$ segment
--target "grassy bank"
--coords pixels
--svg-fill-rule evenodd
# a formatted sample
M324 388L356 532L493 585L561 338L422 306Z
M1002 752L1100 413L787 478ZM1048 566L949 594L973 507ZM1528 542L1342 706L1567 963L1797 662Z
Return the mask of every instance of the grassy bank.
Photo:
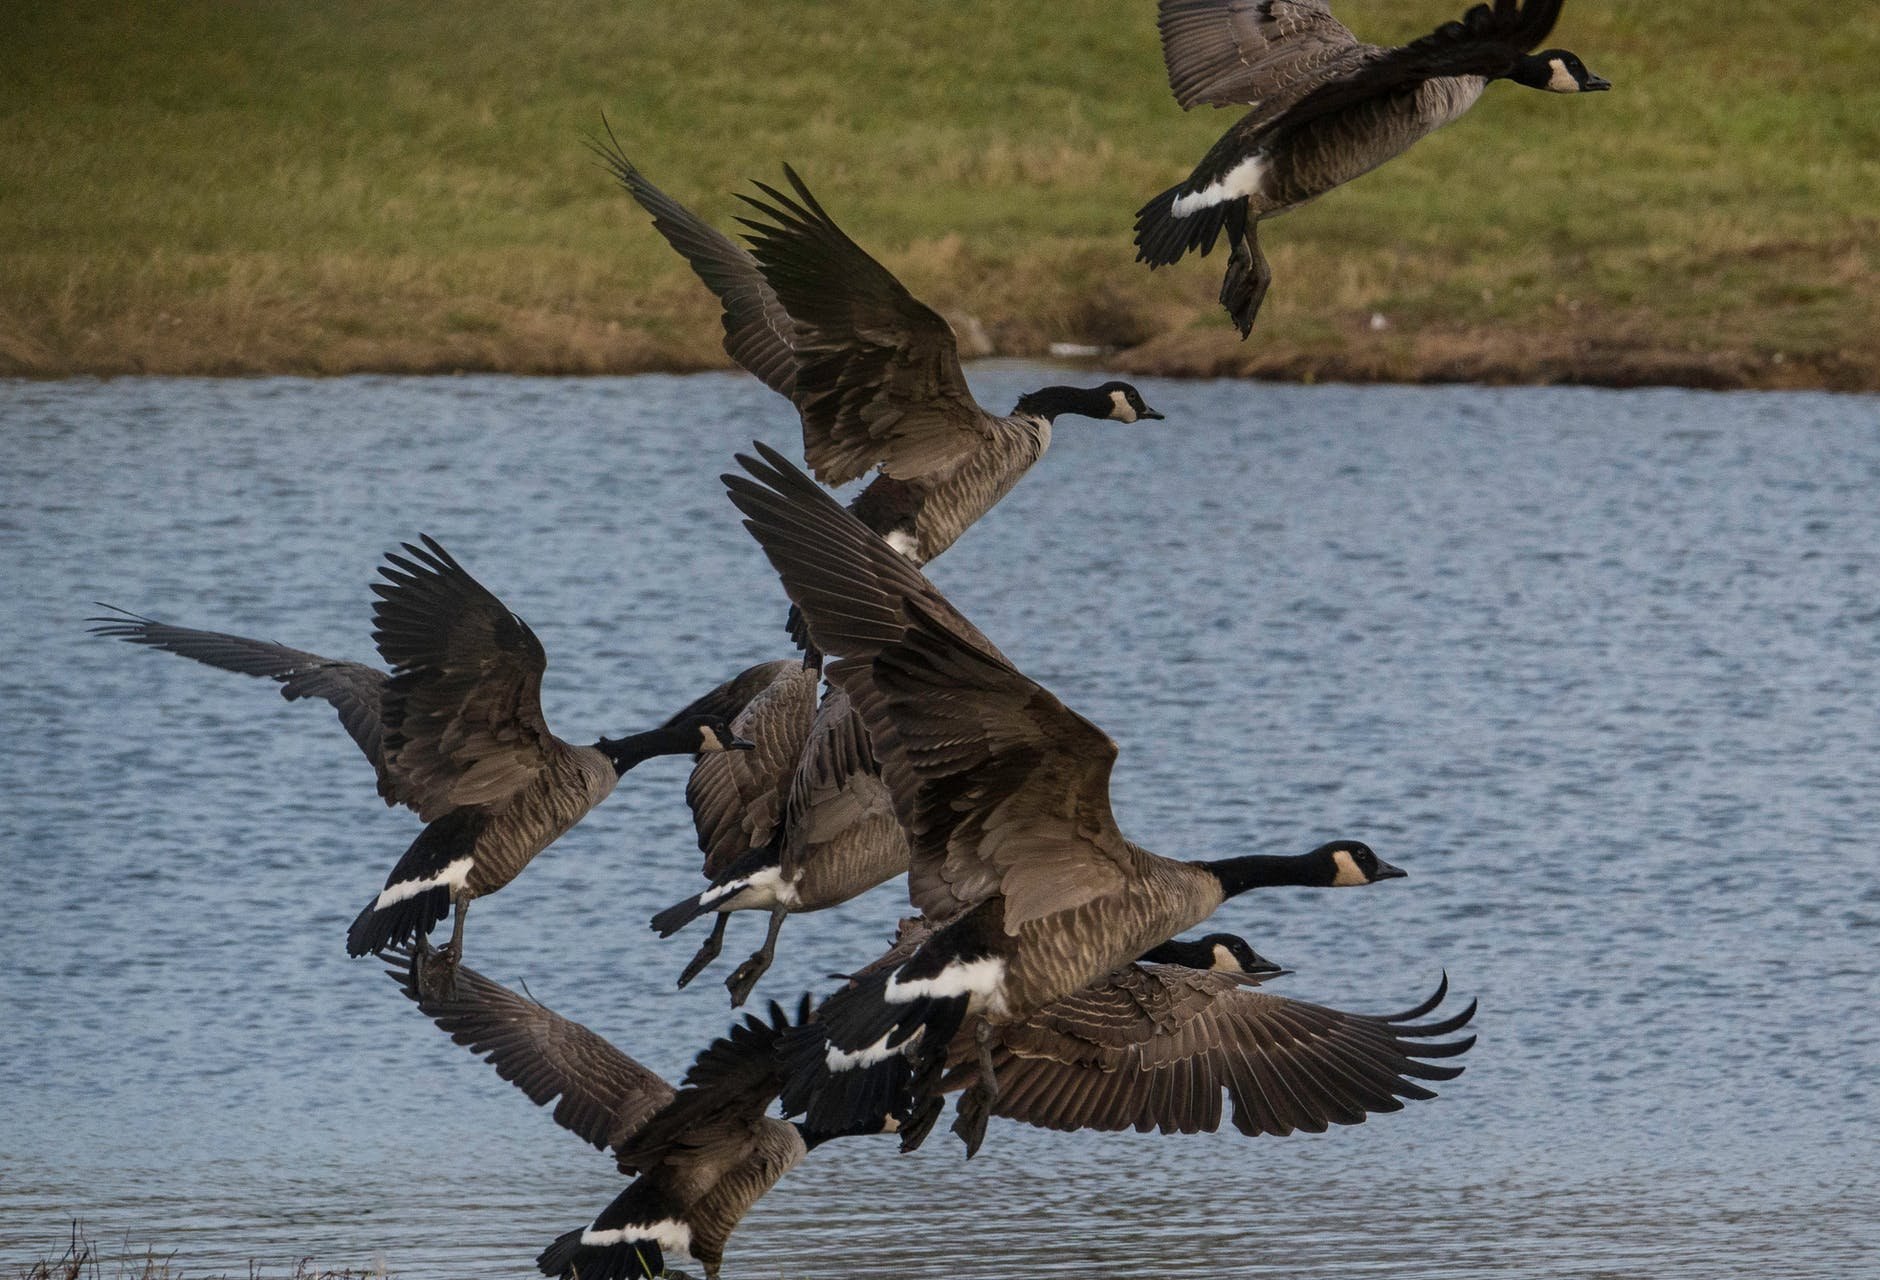
M1054 339L1126 349L1120 363L1149 372L1880 387L1880 286L1873 271L1880 205L1880 9L1753 0L1572 0L1556 36L1617 85L1613 94L1567 100L1500 85L1471 115L1381 171L1270 227L1264 237L1277 281L1253 340L1241 345L1213 305L1220 258L1150 274L1130 261L1129 228L1139 201L1183 174L1232 114L1176 111L1163 83L1150 0L1073 0L1046 7L989 0L751 3L746 0L577 0L497 11L450 0L426 6L162 0L146 5L63 3L9 14L0 62L0 374L429 371L595 372L722 365L711 301L579 145L604 112L652 178L713 217L730 217L729 191L791 159L848 229L949 314L974 316L1001 354L1040 354ZM1342 0L1339 10L1363 37L1402 39L1456 12L1445 0Z

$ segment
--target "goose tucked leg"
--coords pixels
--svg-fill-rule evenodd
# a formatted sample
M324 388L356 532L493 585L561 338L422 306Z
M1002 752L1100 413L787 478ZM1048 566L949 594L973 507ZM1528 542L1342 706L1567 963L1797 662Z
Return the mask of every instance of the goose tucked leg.
M719 912L716 917L709 936L683 970L677 982L679 988L684 988L706 967L718 957L722 950L723 941L729 918L729 912Z
M1231 317L1243 340L1248 336L1271 282L1271 269L1257 242L1257 221L1246 224L1245 235L1234 239L1220 293L1220 303Z
M998 1098L997 1076L992 1056L992 1028L982 1019L976 1027L975 1038L979 1058L977 1078L962 1095L956 1107L956 1117L951 1130L965 1142L967 1158L971 1159L983 1142L992 1105Z
M789 913L788 908L781 904L772 906L766 938L759 950L746 959L726 981L726 986L731 994L734 1009L743 1004L758 981L774 961L774 951L780 930Z

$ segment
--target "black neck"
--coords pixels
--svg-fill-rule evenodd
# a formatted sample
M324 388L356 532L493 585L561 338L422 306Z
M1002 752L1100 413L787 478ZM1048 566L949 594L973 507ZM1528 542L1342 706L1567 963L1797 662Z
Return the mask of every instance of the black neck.
M1050 422L1062 414L1076 414L1093 418L1105 418L1116 408L1108 394L1096 390L1066 386L1051 386L1024 395L1018 400L1014 413L1038 417Z
M1323 860L1312 853L1293 856L1254 855L1193 864L1213 875L1221 883L1225 897L1230 898L1254 888L1285 886L1323 886L1329 883Z
M618 775L622 775L644 761L659 756L695 753L699 745L699 734L697 728L686 726L660 728L618 739L601 739L596 745L612 762Z
M1212 944L1178 940L1166 941L1137 958L1139 963L1168 964L1203 969L1210 968L1214 958Z

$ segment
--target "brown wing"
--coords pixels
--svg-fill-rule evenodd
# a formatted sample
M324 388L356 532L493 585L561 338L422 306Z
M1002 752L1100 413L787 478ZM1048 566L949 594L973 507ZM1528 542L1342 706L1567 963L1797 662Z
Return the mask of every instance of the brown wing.
M588 144L627 191L653 218L653 225L723 304L724 351L737 363L781 395L794 396L797 357L791 346L793 324L748 251L650 183L623 153L609 126L607 140L589 139Z
M809 859L827 858L851 865L906 862L906 840L869 741L866 726L845 689L833 683L826 688L790 787L788 799L788 838L779 852L779 865L786 878L794 876Z
M1000 1090L995 1113L1047 1128L1184 1132L1214 1131L1222 1119L1222 1096L1231 1103L1233 1125L1247 1135L1324 1131L1329 1124L1357 1124L1371 1113L1400 1110L1404 1100L1436 1096L1416 1081L1453 1079L1463 1068L1437 1064L1466 1051L1475 1039L1437 1040L1464 1027L1475 1014L1475 1002L1453 1016L1425 1023L1447 994L1446 977L1433 996L1413 1009L1387 1016L1353 1014L1250 989L1234 975L1169 965L1135 964L1048 1006L1023 1023L1002 1028L993 1056ZM963 1087L977 1075L971 1036L960 1036L946 1087Z
M650 1118L670 1103L676 1093L667 1082L590 1030L460 964L448 992L436 996L422 994L413 955L389 951L381 955L392 964L387 971L408 998L455 1041L487 1060L502 1078L513 1083L539 1107L554 1102L554 1121L598 1148L612 1148L618 1155Z
M764 219L742 219L762 274L795 324L792 344L798 360L794 398L802 419L806 461L825 484L841 485L877 467L890 476L906 479L949 468L970 455L986 439L986 414L972 397L959 362L955 337L943 318L910 295L897 279L846 235L827 214L792 169L784 168L795 198L763 183L756 184L768 199L744 198Z
M753 670L767 670L772 678L731 721L733 732L757 745L750 751L707 753L698 759L687 783L686 798L693 815L706 876L714 879L749 849L767 844L775 836L790 786L815 714L818 674L795 660L782 660Z
M1007 929L1114 891L1143 872L1141 855L1123 839L1110 811L1107 782L1117 749L1107 736L1016 669L920 573L776 452L758 444L762 460L739 457L753 478L726 476L730 494L806 619L818 649L841 658L826 673L848 693L860 713L911 846L910 895L915 906L930 915L950 915L997 892L1004 896Z
M427 822L461 806L497 810L538 776L551 752L565 748L548 730L540 707L540 683L546 660L542 646L530 628L466 572L437 542L422 536L422 546L405 544L406 557L391 553L380 573L388 581L375 584L374 639L393 672L384 697L385 756L402 793Z
M96 617L90 633L162 649L220 669L277 681L286 700L319 697L334 707L344 728L376 769L379 793L390 806L401 802L384 760L380 700L388 679L384 672L362 664L332 659L269 642L169 625L119 609L120 618Z
M1331 71L1349 62L1361 46L1352 33L1332 15L1323 0L1160 0L1158 24L1171 91L1184 111L1204 103L1216 106L1245 105L1282 109L1321 83Z

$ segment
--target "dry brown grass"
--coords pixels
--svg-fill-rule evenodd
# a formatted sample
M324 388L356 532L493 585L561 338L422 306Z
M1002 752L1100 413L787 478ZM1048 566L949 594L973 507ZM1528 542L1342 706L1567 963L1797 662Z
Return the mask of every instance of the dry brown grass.
M140 1253L125 1249L110 1257L100 1252L79 1221L71 1223L69 1241L64 1252L57 1259L42 1259L32 1264L17 1267L7 1273L11 1280L182 1280L183 1273L173 1265L174 1255L159 1255L149 1248ZM321 1269L310 1259L299 1260L291 1272L281 1273L285 1280L385 1280L387 1273ZM251 1261L244 1280L266 1280L267 1273ZM232 1280L228 1277L211 1278L194 1272L195 1280Z

